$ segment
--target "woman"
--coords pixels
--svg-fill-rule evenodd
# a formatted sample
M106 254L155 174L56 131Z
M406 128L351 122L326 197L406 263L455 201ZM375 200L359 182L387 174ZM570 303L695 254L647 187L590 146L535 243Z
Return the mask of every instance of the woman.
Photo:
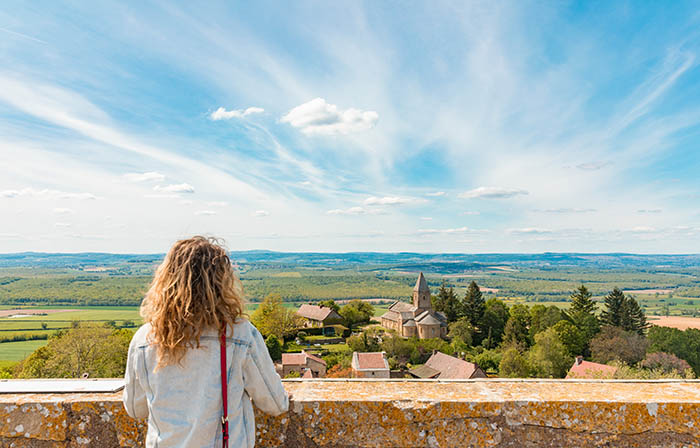
M129 347L123 401L129 416L149 419L145 447L254 447L255 427L251 398L259 409L275 416L287 411L289 401L260 333L243 315L243 295L226 251L213 240L199 236L176 242L158 269L141 307L141 313L146 323L135 334ZM226 394L226 406L222 398Z

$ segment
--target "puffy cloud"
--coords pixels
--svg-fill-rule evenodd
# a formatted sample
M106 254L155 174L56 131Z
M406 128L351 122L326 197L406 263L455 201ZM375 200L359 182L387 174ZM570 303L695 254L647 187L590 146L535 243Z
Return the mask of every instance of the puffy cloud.
M255 217L265 217L270 215L270 212L269 212L265 210L258 210L253 213L254 218Z
M444 196L446 193L443 191L438 191L434 192L428 193L425 195L429 196L436 197Z
M423 234L458 234L474 232L475 230L470 229L467 227L462 227L458 228L438 229L419 229L416 233Z
M71 209L67 208L54 208L53 211L54 214L63 215L72 214L75 212Z
M212 202L207 202L206 204L211 207L225 207L229 204L227 202L223 201L210 201Z
M154 189L155 191L165 193L195 193L194 187L186 183L181 184L173 184L165 186L155 186Z
M217 110L210 114L210 118L215 121L222 120L226 120L234 118L242 118L254 114L264 113L264 108L254 107L250 107L246 109L232 110L227 110L223 107L219 107Z
M216 211L206 210L200 210L202 211L197 211L196 210L195 215L200 216L208 216L217 215L217 213Z
M459 194L459 198L472 199L476 198L491 199L500 199L509 198L520 195L526 195L529 193L525 190L508 188L490 187L479 187Z
M154 181L161 182L166 179L163 174L156 172L145 172L143 173L128 173L124 175L127 180L133 182L147 182Z
M391 196L381 197L373 197L375 196L365 199L364 204L369 206L378 205L401 205L419 202L423 202L425 201L413 198Z
M0 191L0 197L10 198L21 197L31 197L39 199L53 200L58 199L68 199L91 200L98 199L98 197L90 193L74 193L59 191L60 190L44 189L25 188L21 190L8 190Z
M72 224L63 222L56 222L54 225L55 227L60 228L67 228L72 226Z
M281 122L289 123L294 127L299 128L302 133L309 135L333 135L346 134L365 131L375 126L378 119L378 113L374 111L364 111L352 108L341 110L335 105L327 103L323 98L317 98L292 109L281 118Z

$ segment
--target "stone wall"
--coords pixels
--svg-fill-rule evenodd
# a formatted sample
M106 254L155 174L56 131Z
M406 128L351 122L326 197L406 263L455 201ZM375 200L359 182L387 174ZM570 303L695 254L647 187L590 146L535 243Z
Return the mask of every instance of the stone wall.
M287 380L284 386L294 395L290 413L276 418L257 415L258 446L271 447L473 447L579 446L700 447L700 381L650 381L646 382L559 380L502 380L487 379L455 381L413 380ZM128 417L123 410L120 393L9 394L0 394L0 447L106 447L141 447L145 424Z

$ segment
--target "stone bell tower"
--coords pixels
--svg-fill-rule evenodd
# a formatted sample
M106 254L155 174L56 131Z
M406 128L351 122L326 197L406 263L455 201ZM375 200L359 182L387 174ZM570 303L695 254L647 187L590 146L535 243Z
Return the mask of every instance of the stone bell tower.
M432 310L431 301L431 294L425 278L422 272L420 273L413 291L413 305L418 309L417 314L425 310Z

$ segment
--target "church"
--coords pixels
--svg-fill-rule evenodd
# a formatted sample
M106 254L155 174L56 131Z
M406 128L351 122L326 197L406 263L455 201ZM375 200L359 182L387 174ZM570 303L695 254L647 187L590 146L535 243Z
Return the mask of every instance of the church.
M432 309L430 289L424 276L421 271L414 288L412 304L399 301L393 303L385 314L381 316L381 325L386 328L394 330L404 337L417 337L421 339L445 337L447 332L447 320L443 314Z

